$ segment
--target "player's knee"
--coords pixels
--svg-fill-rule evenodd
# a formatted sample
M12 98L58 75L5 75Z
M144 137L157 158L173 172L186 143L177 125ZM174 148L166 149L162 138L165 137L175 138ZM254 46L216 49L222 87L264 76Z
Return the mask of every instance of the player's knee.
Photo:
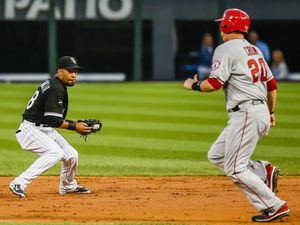
M210 152L210 150L207 154L207 157L210 162L214 164L214 157Z
M72 152L72 156L74 163L77 163L78 161L78 152L74 149Z
M219 157L218 157L214 154L210 152L212 151L209 151L207 155L208 160L212 163L212 164L217 165L221 162L220 161Z
M73 160L72 160L74 165L78 164L78 154L77 151L74 155Z
M61 160L63 157L63 151L59 151L58 156L57 157Z
M73 150L69 152L71 152L70 158L68 160L69 164L73 166L77 164L78 164L78 153L75 149L71 149Z

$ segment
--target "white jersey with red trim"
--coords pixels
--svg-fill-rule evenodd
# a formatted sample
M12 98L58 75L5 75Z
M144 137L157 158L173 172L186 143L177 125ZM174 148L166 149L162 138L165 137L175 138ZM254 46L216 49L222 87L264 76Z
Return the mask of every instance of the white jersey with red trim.
M267 82L273 79L273 75L260 50L256 47L244 39L234 39L224 43L216 48L214 53L212 67L212 71L209 77L218 79L223 86L227 104L226 106L227 110L234 107L242 102L253 99L259 99L265 101L267 100Z

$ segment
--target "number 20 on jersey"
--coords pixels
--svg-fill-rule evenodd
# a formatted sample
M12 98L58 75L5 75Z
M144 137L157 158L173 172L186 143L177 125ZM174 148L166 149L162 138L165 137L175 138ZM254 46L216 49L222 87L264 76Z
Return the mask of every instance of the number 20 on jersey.
M266 67L265 62L263 58L258 58L257 60L253 59L250 59L247 64L251 72L251 74L253 78L253 83L257 83L260 77L261 82L265 82L267 80Z

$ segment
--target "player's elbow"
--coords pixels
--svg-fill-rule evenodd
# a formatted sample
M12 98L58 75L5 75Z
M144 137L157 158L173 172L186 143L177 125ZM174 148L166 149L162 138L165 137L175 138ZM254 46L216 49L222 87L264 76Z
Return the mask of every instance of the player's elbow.
M214 78L210 78L212 77L208 78L206 81L202 82L205 84L203 84L203 88L205 92L210 92L218 90L223 86L221 82L218 79ZM202 90L202 87L201 88Z
M275 90L268 91L268 94L272 94L273 95L277 93L277 89L273 89Z
M45 116L44 119L46 124L52 127L60 127L62 124L64 120L62 118L54 116Z

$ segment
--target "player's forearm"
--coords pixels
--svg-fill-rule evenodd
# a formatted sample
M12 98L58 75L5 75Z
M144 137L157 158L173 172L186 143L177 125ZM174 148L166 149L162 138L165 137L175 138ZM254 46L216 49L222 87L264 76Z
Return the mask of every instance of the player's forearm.
M64 120L60 127L60 128L65 129L72 130L76 130L76 123L74 121L70 120Z
M186 79L183 85L185 89L192 90L203 92L211 92L219 89L222 85L217 81L215 81L216 79L214 78L210 80L208 79L203 81L199 81L194 79L189 78L187 79Z
M63 129L76 130L76 125L74 121L70 120L64 120L63 118L54 116L45 116L45 120L46 124L50 125L52 127L62 128Z
M270 92L269 90L267 95L268 105L269 111L270 113L275 111L276 101L276 97L277 93L276 89L271 91Z
M68 123L65 119L59 128L66 129L67 129L69 125L69 121Z
M87 126L88 125L84 122L81 122L69 120L67 119L68 120L63 120L63 122L60 127L60 128L64 129L73 130L80 134L89 133L91 133L91 127Z

